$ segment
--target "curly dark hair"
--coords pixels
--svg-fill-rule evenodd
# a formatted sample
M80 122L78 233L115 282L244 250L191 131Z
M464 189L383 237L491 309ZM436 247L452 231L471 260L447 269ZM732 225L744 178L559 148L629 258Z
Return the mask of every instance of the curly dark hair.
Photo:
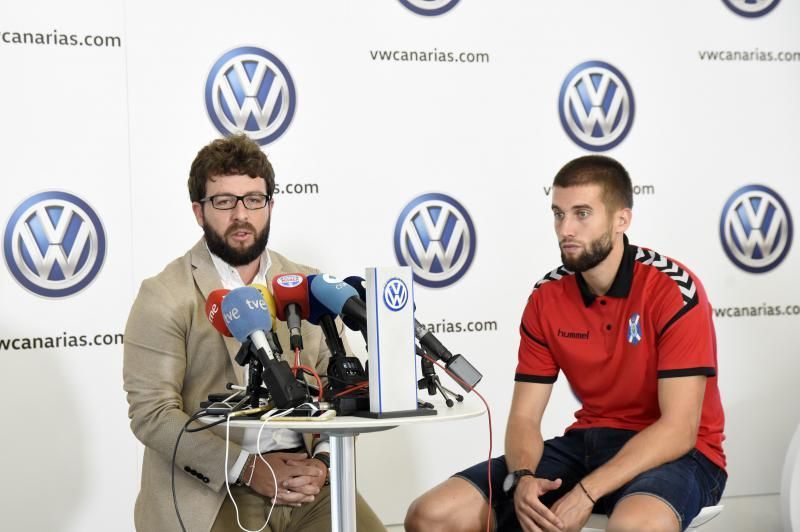
M192 202L197 202L205 197L207 180L214 180L216 176L237 175L247 175L253 178L261 178L265 180L267 195L271 198L275 189L274 172L272 166L258 144L243 134L237 134L229 137L217 139L204 147L199 151L191 166L188 182L189 195Z

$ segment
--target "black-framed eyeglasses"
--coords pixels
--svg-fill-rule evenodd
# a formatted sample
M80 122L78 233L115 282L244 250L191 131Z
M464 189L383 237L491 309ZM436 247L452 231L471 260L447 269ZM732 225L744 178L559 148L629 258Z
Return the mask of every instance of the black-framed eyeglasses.
M220 194L212 196L199 200L200 203L210 202L215 209L222 210L233 210L240 200L247 210L254 210L263 209L271 199L270 196L259 193L251 193L241 196L230 194Z

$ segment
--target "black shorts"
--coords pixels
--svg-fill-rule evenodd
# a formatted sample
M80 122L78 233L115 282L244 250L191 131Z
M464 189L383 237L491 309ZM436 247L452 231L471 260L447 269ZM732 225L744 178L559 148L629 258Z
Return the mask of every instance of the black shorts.
M660 499L673 509L683 531L703 507L715 505L719 500L726 484L727 474L697 450L693 449L681 458L642 473L614 492L599 499L592 512L610 515L618 502L624 497L635 494L648 494ZM616 455L625 443L635 435L636 431L602 428L572 430L563 436L545 441L543 454L536 471L536 477L553 480L557 478L563 479L561 487L542 496L541 500L549 507L570 490L583 478ZM508 472L504 456L492 459L491 467L492 489L492 506L495 515L497 530L521 530L514 511L513 498L506 495L502 488L503 481ZM454 475L471 482L488 500L487 462L483 462Z

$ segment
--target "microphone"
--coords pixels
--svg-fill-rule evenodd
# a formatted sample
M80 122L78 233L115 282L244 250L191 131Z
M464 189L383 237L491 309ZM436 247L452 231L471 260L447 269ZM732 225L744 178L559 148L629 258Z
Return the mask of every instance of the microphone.
M272 282L273 291L276 303L278 320L286 321L290 334L290 346L292 351L303 348L301 332L300 333L301 319L309 317L309 290L305 275L301 274L283 274L274 278Z
M463 382L457 381L468 393L482 379L482 374L461 355L454 355L430 332L415 318L415 325L414 330L416 338L428 353L445 363L446 368ZM365 280L358 276L349 276L343 281L355 290L364 301L366 297Z
M460 354L454 355L430 332L415 318L415 336L423 348L431 355L445 363L445 367L457 377L458 384L467 392L471 391L478 383L482 378L482 374Z
M309 291L309 314L306 319L310 323L321 327L325 340L327 346L330 352L331 359L347 356L343 343L340 337L334 320L335 316L316 297L312 291ZM311 285L316 275L312 274L307 277L307 282Z
M365 333L367 320L365 302L359 298L358 292L350 285L329 274L316 275L311 285L311 293L328 309L333 313L341 316L356 325L354 329Z
M270 346L265 331L271 330L271 319L266 301L257 288L248 286L234 289L223 298L222 305L223 317L234 337L243 344L249 340L255 348L256 357L263 367L263 379L276 405L280 408L295 407L306 400L305 387L295 379L287 362L282 360L278 360Z
M269 345L265 332L271 329L271 320L266 302L258 289L251 287L239 287L229 292L222 301L222 311L224 320L233 336L243 344L249 339L257 350L263 350L266 354L274 357L274 353ZM265 360L260 361L265 364Z
M253 283L248 285L259 290L267 305L268 310L271 317L272 323L272 331L276 330L277 307L274 298L265 285L256 283Z
M283 354L283 350L277 335L276 328L277 330L276 304L274 298L265 285L254 283L248 286L250 286L259 290L267 305L271 319L271 330L267 336L267 340L272 350L278 354Z
M226 289L218 289L211 292L206 300L205 311L206 316L211 324L218 332L224 336L231 337L233 336L225 322L222 311L222 303L223 299L230 291Z

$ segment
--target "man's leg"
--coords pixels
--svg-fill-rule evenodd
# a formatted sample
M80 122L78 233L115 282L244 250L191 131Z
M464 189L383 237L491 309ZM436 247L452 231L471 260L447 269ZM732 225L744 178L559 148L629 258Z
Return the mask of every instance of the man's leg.
M300 508L292 508L285 532L329 532L331 528L331 506L330 486L324 486L313 502L304 504ZM384 532L385 528L378 517L358 492L356 498L356 527L359 532Z
M459 473L426 493L412 503L408 511L405 522L406 529L412 531L428 531L445 530L450 531L485 530L489 511L488 494L487 463L484 462ZM587 473L582 461L585 452L582 431L572 431L567 435L547 441L536 473L538 477L553 480L560 477L563 481L562 487L543 496L541 500L549 507ZM519 530L520 526L515 513L513 497L508 497L502 489L502 484L508 471L504 457L492 459L492 526L505 530Z
M406 530L410 532L423 531L429 532L446 531L478 531L486 529L487 514L489 510L488 504L482 493L471 483L463 478L457 477L452 477L436 486L412 502L407 512L404 524Z
M608 524L607 532L677 532L682 529L676 513L667 503L654 496L642 494L628 496L616 505Z
M606 503L612 510L607 530L614 532L639 531L673 531L685 530L688 525L697 515L702 507L717 504L727 480L725 472L716 466L695 449L678 459L640 474L616 492L608 496Z
M259 530L264 524L266 519L265 512L265 498L247 487L231 486L231 491L237 504L239 519L243 527L252 530ZM236 512L230 497L226 495L210 532L240 532L240 528L237 522ZM271 527L267 526L263 532L271 532Z

